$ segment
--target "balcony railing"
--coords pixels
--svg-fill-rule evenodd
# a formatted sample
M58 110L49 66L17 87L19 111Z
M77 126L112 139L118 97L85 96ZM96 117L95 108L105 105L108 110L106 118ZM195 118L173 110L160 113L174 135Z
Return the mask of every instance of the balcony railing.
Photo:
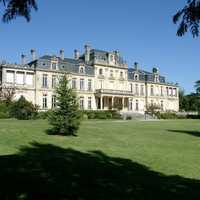
M130 91L123 90L119 90L105 89L97 89L96 92L98 94L106 94L121 95L128 95L131 96L129 95L133 96L134 94Z

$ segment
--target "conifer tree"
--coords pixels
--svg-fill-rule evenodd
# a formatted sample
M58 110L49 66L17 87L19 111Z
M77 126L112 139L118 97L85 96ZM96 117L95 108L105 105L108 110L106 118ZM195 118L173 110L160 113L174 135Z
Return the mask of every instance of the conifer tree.
M49 117L49 121L52 126L53 126L53 130L52 130L54 134L67 135L75 135L79 127L80 123L80 119L81 117L77 101L76 93L75 95L74 91L70 88L68 83L69 83L66 76L63 76L59 81L58 87L56 89L56 107L52 112L52 113Z

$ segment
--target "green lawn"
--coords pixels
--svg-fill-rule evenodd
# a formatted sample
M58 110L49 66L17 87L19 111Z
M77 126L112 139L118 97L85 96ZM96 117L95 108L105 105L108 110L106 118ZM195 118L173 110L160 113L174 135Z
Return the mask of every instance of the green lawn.
M90 199L94 200L99 199L164 199L168 200L175 199L200 199L200 120L155 121L83 121L77 137L50 136L46 132L50 127L46 121L40 120L32 121L0 120L0 199L66 199L81 200Z

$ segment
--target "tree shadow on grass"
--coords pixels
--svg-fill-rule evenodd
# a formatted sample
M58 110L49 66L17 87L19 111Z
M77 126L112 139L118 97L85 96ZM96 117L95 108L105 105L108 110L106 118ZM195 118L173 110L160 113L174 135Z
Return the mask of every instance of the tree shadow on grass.
M58 131L52 128L51 128L49 129L48 129L45 131L47 135L51 135L60 136L70 136L77 137L78 135L74 133L72 134L60 134L57 132Z
M136 199L141 200L148 199L157 200L155 199L164 200L193 200L200 199L200 181L191 179L184 178L179 176L169 176L153 171L142 165L127 159L110 157L99 151L95 151L87 153L80 152L72 149L65 149L55 146L49 144L45 145L43 144L33 143L31 147L25 147L20 150L19 154L13 155L0 156L0 200L6 200L24 199L35 200L84 200L132 200Z
M197 137L200 137L200 131L196 131L182 130L168 130L169 132L182 133L190 135Z

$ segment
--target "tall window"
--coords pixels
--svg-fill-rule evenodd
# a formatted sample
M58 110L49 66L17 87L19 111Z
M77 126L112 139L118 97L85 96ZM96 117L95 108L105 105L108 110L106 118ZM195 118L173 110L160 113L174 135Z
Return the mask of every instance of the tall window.
M100 68L99 71L99 75L103 75L103 69Z
M161 96L163 96L163 86L161 86Z
M92 89L92 80L90 79L88 79L88 91L91 91Z
M177 96L177 89L175 88L173 88L173 96Z
M52 108L55 108L56 106L56 95L52 95Z
M57 63L52 63L52 69L55 70L57 69Z
M164 108L164 104L162 100L161 102L161 109L163 112Z
M143 97L144 94L144 85L141 85L141 91L140 92Z
M76 78L73 78L72 81L72 89L76 89Z
M172 96L173 96L173 92L172 88L169 88L169 95Z
M169 96L169 88L167 87L166 86L167 96Z
M52 88L56 88L57 81L57 77L54 75L52 75Z
M14 83L14 71L6 71L6 82L9 83Z
M80 90L84 90L84 79L80 79Z
M133 84L131 82L130 87L131 92L133 92Z
M123 72L120 72L120 78L123 78Z
M88 110L91 110L92 106L92 97L88 97Z
M113 77L113 70L110 70L110 77Z
M135 87L135 91L136 95L140 95L139 94L138 84L136 84Z
M79 103L80 109L82 109L83 111L84 107L84 97L80 97L80 102Z
M45 93L43 96L43 109L47 109L47 95Z
M151 93L150 91L152 97L153 95L154 97L154 88L152 84L151 86Z
M129 101L129 110L133 110L133 100L131 98Z
M16 75L16 83L20 85L23 85L24 83L24 72L17 72Z
M32 73L27 73L26 76L26 84L29 85L33 85L33 80L34 74Z
M47 88L48 87L48 83L47 80L48 82L48 78L47 74L43 74L42 86L43 88Z
M136 111L139 111L139 103L137 99L136 102Z

